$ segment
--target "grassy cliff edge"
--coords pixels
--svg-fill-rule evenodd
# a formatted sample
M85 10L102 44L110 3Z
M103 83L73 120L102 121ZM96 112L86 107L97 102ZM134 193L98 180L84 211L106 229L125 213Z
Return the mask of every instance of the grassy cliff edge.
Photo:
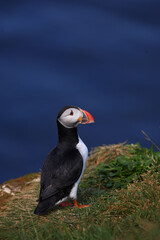
M90 204L90 208L78 209L70 207L63 208L57 207L47 215L39 217L34 215L33 211L36 205L39 189L40 173L29 174L17 179L10 180L0 185L0 239L60 239L115 239L119 240L124 239L149 239L158 240L160 235L160 152L155 152L153 147L150 149L143 148L138 144L133 145L117 144L118 145L103 146L95 148L90 154L85 172L79 187L78 195L80 203Z

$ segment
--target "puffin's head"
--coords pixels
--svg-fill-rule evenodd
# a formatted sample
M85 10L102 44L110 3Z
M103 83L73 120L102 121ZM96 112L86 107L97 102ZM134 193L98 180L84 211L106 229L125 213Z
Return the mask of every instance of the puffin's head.
M77 125L81 123L82 124L93 123L94 121L94 119L91 114L86 111L74 106L66 106L62 108L59 113L57 119L64 127L68 128L72 128L77 127Z

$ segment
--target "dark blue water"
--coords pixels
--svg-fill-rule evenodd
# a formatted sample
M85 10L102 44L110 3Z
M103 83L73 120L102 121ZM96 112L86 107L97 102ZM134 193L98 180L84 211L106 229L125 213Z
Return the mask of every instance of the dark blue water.
M8 1L0 2L0 108L1 112L0 119L0 182L23 175L27 173L39 171L48 152L57 142L56 116L61 107L69 104L76 105L90 112L95 118L95 124L82 126L79 127L79 134L90 149L97 145L118 143L128 140L128 143L140 142L142 146L152 146L145 139L141 132L142 129L151 136L155 142L160 145L160 32L160 1L156 0L107 1L103 0L67 1Z

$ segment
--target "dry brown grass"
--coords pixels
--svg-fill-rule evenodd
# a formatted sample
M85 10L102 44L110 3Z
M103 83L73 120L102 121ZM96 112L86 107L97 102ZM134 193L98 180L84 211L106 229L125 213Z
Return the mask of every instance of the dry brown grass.
M90 153L89 159L88 159L87 163L87 167L92 168L92 167L96 168L97 165L103 162L106 162L116 158L116 157L124 155L130 155L129 152L129 147L125 145L126 143L125 141L124 143L109 145L100 146L93 149Z
M4 183L0 185L0 209L3 209L4 204L14 197L16 195L19 193L23 192L23 191L27 186L32 185L29 183L35 179L40 177L40 173L35 173L33 174L28 174L22 177L21 177L14 179L9 180L4 182ZM8 189L10 190L10 194L9 194L4 191L6 187Z
M17 212L21 212L21 217L25 214L30 212L34 205L35 205L38 191L37 190L39 187L39 182L33 180L35 179L39 180L39 173L34 175L34 179L32 174L31 173L31 178L29 178L29 175L16 179L8 181L10 182L5 182L5 185L11 188L12 185L12 187L16 185L16 189L12 188L12 192L14 195L7 194L7 198L6 196L6 192L3 196L1 193L1 197L0 201L4 199L3 204L1 204L0 218L0 225L1 225L3 221L2 222L3 218L8 219L12 218L15 225L15 226L19 223L20 219L19 213L18 215ZM17 188L22 185L23 187Z
M109 205L106 206L106 212L108 216L112 216L115 222L118 222L123 218L127 216L131 215L135 213L143 214L144 213L149 214L149 212L156 208L160 215L160 186L158 178L160 173L156 172L152 174L149 170L148 172L143 174L142 177L142 181L135 181L131 184L128 185L127 189L115 190L116 192L116 201L112 202L110 200Z
M152 174L150 170L142 175L142 181L135 181L131 184L129 184L127 189L115 190L110 193L106 191L103 195L96 195L98 196L91 195L89 201L91 201L91 208L81 210L81 211L71 208L60 209L58 208L51 212L49 215L40 217L33 214L33 211L37 204L36 200L38 196L39 188L39 182L27 179L22 178L18 180L23 187L16 191L14 195L9 198L2 207L0 213L0 226L7 231L10 224L13 231L21 227L22 223L24 229L29 232L32 227L38 227L49 222L49 221L59 229L61 225L60 223L65 224L68 229L81 229L81 227L85 229L84 225L90 228L94 224L98 224L98 226L102 226L110 219L112 227L117 226L117 227L121 233L123 226L123 221L127 221L128 217L131 217L129 221L131 221L133 215L136 214L136 221L143 230L148 231L147 229L154 229L155 225L153 219L151 219L150 213L156 211L157 211L160 216L160 194L159 173L157 172ZM93 150L90 155L84 177L81 182L85 181L85 176L97 167L98 164L112 160L119 156L130 155L130 148L123 143L120 144L98 147ZM10 181L9 185L12 185L12 181ZM82 189L83 194L86 191ZM125 226L127 226L127 222L125 222ZM145 214L145 219L142 218ZM63 226L61 230L64 231ZM38 174L36 178L40 175Z
M127 143L125 142L122 143L109 145L105 145L97 147L96 147L90 152L89 157L87 161L86 167L82 180L86 181L87 180L88 182L88 176L94 175L94 172L97 167L100 163L108 163L112 160L119 156L131 156L129 147L125 144Z

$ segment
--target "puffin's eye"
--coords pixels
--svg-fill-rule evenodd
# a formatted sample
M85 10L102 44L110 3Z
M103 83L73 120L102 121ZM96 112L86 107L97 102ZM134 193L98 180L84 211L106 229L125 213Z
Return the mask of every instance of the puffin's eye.
M70 115L72 116L73 115L73 111L71 109Z

